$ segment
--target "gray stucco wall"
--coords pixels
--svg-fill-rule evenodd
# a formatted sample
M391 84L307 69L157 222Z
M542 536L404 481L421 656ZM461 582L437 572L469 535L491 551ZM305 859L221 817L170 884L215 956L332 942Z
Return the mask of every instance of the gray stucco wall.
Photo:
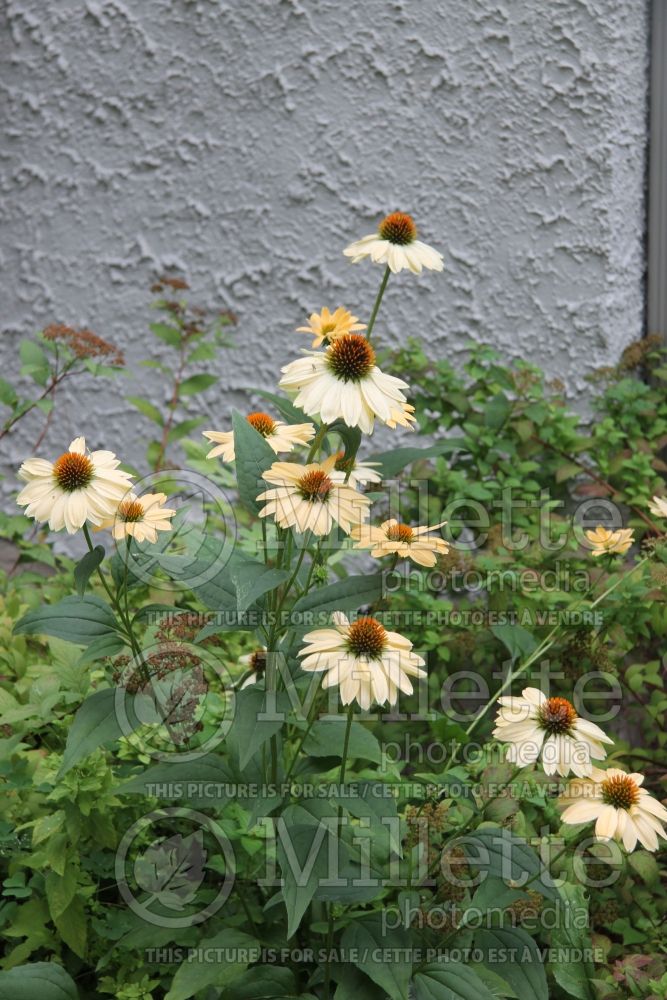
M423 238L445 252L445 274L392 279L377 331L386 344L418 333L441 355L457 356L469 337L495 342L506 353L528 357L564 379L580 403L586 371L616 359L623 345L642 334L647 32L647 5L636 0L246 0L7 0L4 11L0 165L2 175L3 366L11 365L19 336L55 320L87 325L121 345L131 360L146 356L151 279L164 269L181 269L201 302L232 309L239 315L238 350L219 357L222 386L205 397L212 425L224 428L237 389L254 384L272 385L279 367L306 343L293 329L318 306L343 304L367 316L381 273L376 267L349 264L340 253L347 242L372 230L383 213L397 207L414 213ZM160 403L165 391L142 370L140 387L116 383L69 399L41 449L47 455L84 429L95 446L113 447L138 462L144 453L136 422L121 393L141 389ZM36 434L28 423L10 439L8 459L16 461Z

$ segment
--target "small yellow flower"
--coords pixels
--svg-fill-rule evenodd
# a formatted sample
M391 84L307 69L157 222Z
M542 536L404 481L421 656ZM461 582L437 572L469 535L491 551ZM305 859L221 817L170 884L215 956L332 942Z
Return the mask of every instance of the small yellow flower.
M667 518L667 498L663 497L655 496L649 503L649 509L652 514L659 517Z
M351 537L357 542L355 549L371 549L371 555L375 558L381 558L390 554L396 554L404 558L409 558L421 566L430 567L435 565L438 554L446 554L449 549L448 544L440 537L432 537L428 533L442 527L446 522L429 527L423 526L414 528L400 523L395 519L385 520L379 527L361 524L352 528Z
M170 531L172 527L170 520L177 511L164 507L167 497L164 493L146 494L140 497L132 493L128 493L118 506L114 515L105 519L96 530L111 529L114 539L119 540L124 537L133 537L138 542L148 541L154 544L157 540L157 531Z
M297 328L297 332L302 332L313 336L312 348L318 348L323 345L327 346L342 335L357 332L366 328L366 324L358 323L358 318L342 307L338 307L332 314L326 306L318 313L312 313L309 318L308 325Z
M634 529L620 529L614 532L600 525L593 530L589 530L585 532L586 537L592 545L591 556L596 557L607 554L624 554L633 544Z

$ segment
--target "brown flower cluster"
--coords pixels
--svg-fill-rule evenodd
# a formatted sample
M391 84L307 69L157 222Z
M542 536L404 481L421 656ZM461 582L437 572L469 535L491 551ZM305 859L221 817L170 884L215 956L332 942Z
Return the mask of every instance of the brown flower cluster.
M126 363L123 353L111 343L86 328L79 329L60 323L53 323L46 327L42 334L47 341L64 343L78 359L92 359L103 360L111 366L122 367Z

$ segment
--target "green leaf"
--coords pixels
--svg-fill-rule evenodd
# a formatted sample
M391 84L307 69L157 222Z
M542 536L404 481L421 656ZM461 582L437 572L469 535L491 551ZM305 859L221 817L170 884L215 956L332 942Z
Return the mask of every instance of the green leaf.
M104 559L105 551L104 547L100 545L85 553L74 569L74 580L77 592L81 598L84 595L88 581L93 572L98 568Z
M415 1000L497 1000L473 969L456 962L444 962L429 965L421 969L414 977ZM538 1000L531 995L529 1000Z
M257 515L262 505L257 502L257 496L269 487L262 478L262 474L276 461L276 455L266 441L238 411L234 410L232 414L232 422L234 434L235 462L238 490L242 501L251 512Z
M131 403L144 415L160 426L163 426L164 420L161 412L158 407L141 397L133 396L128 396L127 400Z
M179 347L181 342L181 334L178 328L173 327L167 324L156 322L148 325L154 335L171 346L175 347Z
M346 726L346 719L324 719L316 721L304 743L303 750L305 754L315 757L336 757L341 758ZM353 722L350 731L348 754L349 760L356 759L380 764L382 757L381 746L375 736L359 722Z
M503 644L509 652L513 662L523 656L528 656L537 648L537 643L533 635L520 625L516 624L501 624L491 626L491 631Z
M387 452L377 453L370 456L368 461L379 462L381 466L378 470L384 479L392 479L407 466L416 461L434 457L460 450L464 442L463 438L442 440L433 445L424 448L408 447L394 449Z
M44 351L36 342L27 339L20 342L19 351L22 367L22 373L31 375L36 382L41 385L45 384L50 370L48 359Z
M45 875L45 891L50 913L53 919L59 918L65 912L75 896L77 888L77 876L76 869L69 864L65 869L63 876L51 870Z
M196 394L205 390L217 383L219 379L216 375L204 373L200 373L189 377L182 382L179 387L179 396L188 396Z
M59 776L64 775L78 762L100 747L119 738L124 733L118 715L117 688L96 691L82 703L76 714L69 730ZM123 700L124 711L129 715L128 704L133 701L126 692L120 692L120 696Z
M324 587L313 590L295 602L292 610L295 615L304 616L303 624L309 625L327 623L326 613L337 610L344 611L354 611L363 605L375 603L382 596L383 574L377 574L351 576Z
M357 965L365 974L382 988L394 1000L407 1000L409 983L411 972L411 963L406 956L410 953L410 934L404 928L389 929L383 928L381 914L376 914L353 921L344 931L341 944L344 951L354 951L358 956ZM392 961L383 961L382 957L386 952L392 955ZM475 1000L484 1000L483 993Z
M52 635L78 645L87 646L94 640L104 636L117 635L118 629L116 619L110 606L96 596L90 595L82 597L67 597L54 605L45 605L24 615L14 627L14 634L37 634Z
M0 402L8 406L13 407L17 401L17 395L12 385L4 379L0 379Z
M0 972L0 1000L36 1000L37 996L41 1000L79 1000L79 993L73 980L63 967L55 962L38 962L19 966L7 971Z
M261 951L258 942L248 934L232 928L225 928L213 937L200 942L195 956L187 961L180 964L175 974L169 991L164 1000L188 1000L192 997L200 997L207 993L209 987L226 987L241 977L249 964L259 961ZM206 957L207 952L216 956L214 961Z
M533 1000L549 1000L549 994L546 974L537 945L531 936L520 928L483 928L477 931L474 945L484 953L483 964L504 979L519 997L529 997Z
M458 838L454 843L464 849L471 866L488 876L501 878L506 885L509 881L517 884L513 887L519 888L531 878L530 887L549 899L557 898L557 892L547 870L534 850L523 840L504 828L492 826L478 828L475 832Z
M591 953L591 940L587 929L589 918L584 886L564 883L560 887L557 908L559 919L557 926L552 929L550 947L567 953L572 952L582 954ZM582 961L554 962L550 967L556 981L568 994L580 1000L594 1000L594 993L590 983L590 975L594 974L592 968L588 969Z
M83 665L89 663L94 663L108 657L114 656L127 646L127 644L118 633L110 633L101 636L90 643L87 648L81 655L77 661L77 665Z
M201 417L190 418L177 424L170 429L168 436L168 442L173 443L178 441L187 436L193 431L197 429L203 423L205 418Z
M245 391L258 395L271 402L287 423L292 424L305 423L308 419L304 412L296 407L286 398L264 390L254 388L250 388Z
M264 594L273 590L290 577L287 571L267 567L265 563L252 561L243 561L230 568L230 576L236 590L237 604L237 610L241 613L245 611Z
M280 731L284 722L285 695L272 702L273 696L258 687L251 687L237 692L234 721L228 736L229 743L234 748L238 755L240 767L244 769L251 759L266 742Z
M283 835L278 839L277 856L283 878L283 894L288 917L287 938L291 937L299 927L304 914L321 882L330 877L330 838L335 836L330 827L323 823L311 822L298 824L287 823Z
M115 789L117 795L125 794L161 797L158 793L160 788L169 790L165 797L180 799L192 804L210 807L213 801L218 809L230 798L234 798L235 781L234 776L226 760L219 755L209 754L195 760L171 761L154 764L129 779Z
M79 897L75 897L64 912L58 918L54 918L55 926L66 945L80 958L85 958L87 938L87 920L83 900Z
M337 803L345 809L353 817L366 820L371 830L376 831L373 836L380 836L388 840L391 850L400 855L401 849L396 802L391 785L373 781L355 781L342 786L336 798Z
M298 989L294 975L290 969L272 964L254 966L250 969L227 990L222 993L224 1000L269 1000L269 998L283 998L297 997Z
M484 421L486 426L494 430L499 430L507 420L511 412L511 404L507 397L501 392L492 398L487 405L484 411Z
M660 877L660 868L653 854L646 851L635 851L628 856L628 861L630 866L648 886L656 885L659 881Z

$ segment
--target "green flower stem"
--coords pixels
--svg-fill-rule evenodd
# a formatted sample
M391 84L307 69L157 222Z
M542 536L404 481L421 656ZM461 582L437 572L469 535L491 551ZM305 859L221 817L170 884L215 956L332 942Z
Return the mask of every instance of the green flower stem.
M314 461L315 458L318 453L328 430L328 424L322 422L312 442L305 464L309 464Z
M378 293L373 307L366 331L366 339L370 342L372 332L380 306L391 272L389 266L386 266Z
M98 564L97 573L113 607L121 621L126 637L129 642L135 658L138 662L145 681L149 681L150 677L141 649L133 631L129 611L124 609L121 603L120 596L113 593L100 566ZM94 552L94 547L88 526L84 522L83 531L89 550Z
M333 946L334 926L333 905L328 903L327 941L326 946L325 977L325 996L326 1000L330 999L331 973L331 962L330 958ZM339 785L342 789L345 780L350 737L355 705L351 703L348 708L339 779ZM337 825L340 832L343 809L339 804Z

